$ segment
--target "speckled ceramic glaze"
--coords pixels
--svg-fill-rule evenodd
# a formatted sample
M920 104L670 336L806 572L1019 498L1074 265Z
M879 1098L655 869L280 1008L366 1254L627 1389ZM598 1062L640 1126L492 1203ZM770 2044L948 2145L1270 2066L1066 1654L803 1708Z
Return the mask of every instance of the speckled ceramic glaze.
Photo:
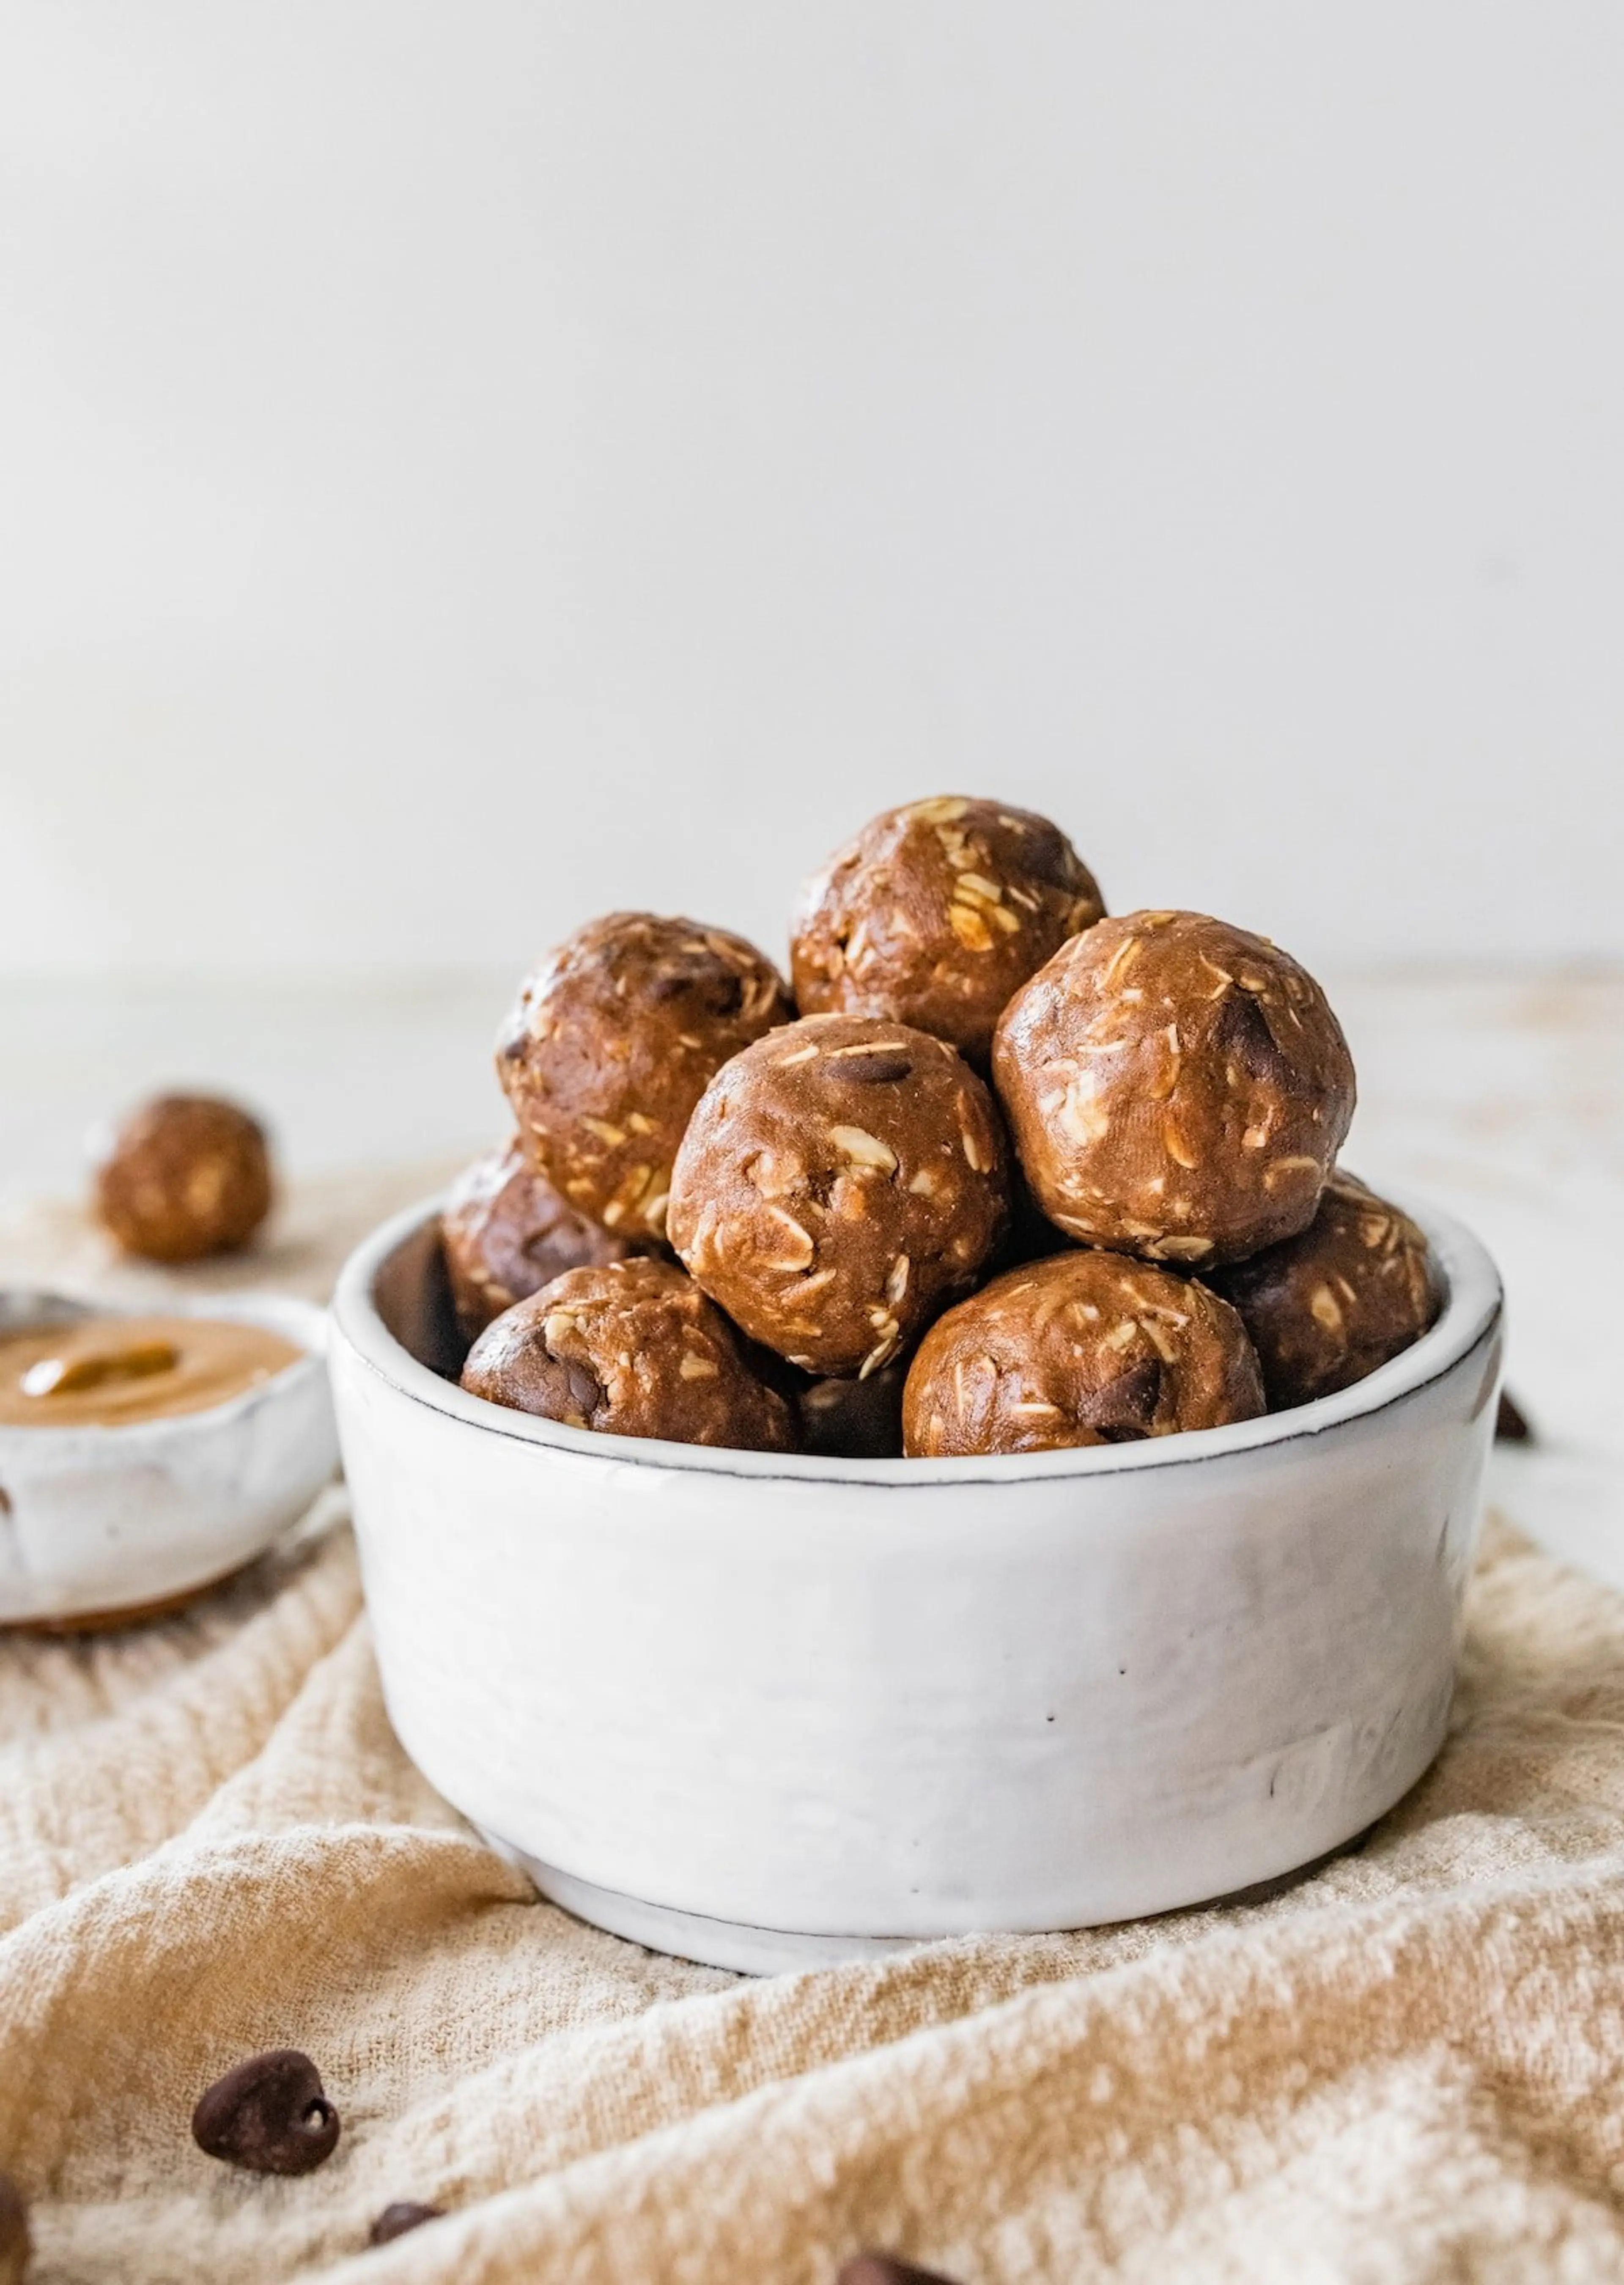
M111 1426L0 1426L0 1624L46 1623L164 1604L224 1576L260 1554L302 1513L337 1467L337 1448L325 1361L326 1317L309 1304L270 1295L210 1296L190 1314L261 1323L308 1352L301 1361L235 1399L203 1410ZM0 1291L0 1333L70 1321L91 1314L86 1305L51 1295ZM166 1300L165 1308L185 1315L188 1306Z
M1499 1370L1501 1293L1492 1262L1462 1226L1421 1209L1450 1286L1444 1315L1423 1341L1356 1387L1286 1415L1136 1445L987 1460L845 1462L708 1450L600 1436L488 1406L442 1377L453 1360L431 1208L384 1227L349 1262L334 1300L333 1385L384 1689L400 1739L428 1778L551 1896L591 1920L657 1947L728 1967L778 1970L957 1931L1057 1929L1160 1912L1270 1881L1346 1842L1392 1805L1423 1772L1442 1740Z

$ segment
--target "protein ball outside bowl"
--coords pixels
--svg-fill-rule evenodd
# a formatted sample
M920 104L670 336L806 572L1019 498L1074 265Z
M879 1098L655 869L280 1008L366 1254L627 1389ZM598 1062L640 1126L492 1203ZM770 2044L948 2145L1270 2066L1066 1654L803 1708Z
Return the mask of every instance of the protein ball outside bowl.
M1237 1260L1295 1235L1311 1221L1354 1109L1354 1070L1340 1028L1318 984L1296 962L1265 939L1197 913L1139 912L1100 923L1067 945L1018 993L999 1022L992 1070L1027 1180L1041 1208L1062 1230L1085 1243L1200 1268Z
M653 1241L622 1238L575 1210L538 1172L516 1138L506 1149L491 1151L466 1167L454 1182L441 1218L442 1240L459 1327L470 1341L494 1318L570 1268L619 1260L648 1248Z
M495 1403L600 1433L743 1449L788 1451L796 1442L791 1407L746 1365L732 1327L686 1273L667 1261L636 1259L569 1271L495 1321L473 1346L461 1375L462 1387Z
M1314 1221L1299 1235L1212 1276L1212 1284L1242 1316L1257 1350L1271 1410L1290 1409L1354 1384L1419 1339L1435 1319L1443 1299L1442 1277L1424 1234L1412 1220L1340 1169L1331 1175Z
M246 1245L269 1213L273 1194L268 1138L258 1120L230 1101L204 1095L167 1095L145 1103L122 1123L97 1169L95 1199L98 1217L122 1250L157 1261L179 1264Z
M1025 1452L1135 1441L1251 1418L1265 1411L1264 1394L1255 1354L1238 1315L1194 1280L1110 1253L1079 1249L1008 1272L945 1314L927 1334L909 1370L904 1398L905 1450L915 1458Z
M683 919L621 912L593 922L559 947L524 983L498 1047L496 1065L526 1144L541 1172L575 1208L619 1235L663 1237L672 1162L692 1111L714 1072L740 1049L794 1015L782 978L759 952L738 937Z
M985 1068L998 1017L1013 993L1069 937L1098 921L1104 909L1095 882L1059 828L1041 816L989 800L945 796L887 812L862 828L804 888L792 939L792 979L802 1013L836 1012L894 1018L943 1038Z
M749 1048L718 1073L696 1110L676 1161L670 1217L671 1239L698 1282L753 1339L818 1375L871 1374L891 1362L945 1300L970 1286L1001 1235L1008 1212L1008 1158L1000 1122L989 1092L954 1050L936 1038L893 1021L824 1015L803 1019Z

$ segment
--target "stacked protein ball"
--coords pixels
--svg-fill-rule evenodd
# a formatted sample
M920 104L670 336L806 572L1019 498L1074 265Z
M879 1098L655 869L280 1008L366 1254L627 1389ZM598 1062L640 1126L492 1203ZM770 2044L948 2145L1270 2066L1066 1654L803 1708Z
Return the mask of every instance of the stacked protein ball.
M467 1171L443 1217L444 1249L473 1394L583 1429L718 1446L854 1457L976 1455L1119 1442L1236 1422L1345 1387L1419 1338L1440 1307L1440 1279L1422 1232L1335 1165L1354 1106L1354 1072L1338 1021L1312 977L1266 940L1199 914L1149 910L1107 920L1094 880L1053 823L998 803L944 797L875 820L809 884L793 930L790 992L771 962L738 937L683 920L617 913L583 929L526 980L498 1052L498 1070L520 1129L512 1145Z

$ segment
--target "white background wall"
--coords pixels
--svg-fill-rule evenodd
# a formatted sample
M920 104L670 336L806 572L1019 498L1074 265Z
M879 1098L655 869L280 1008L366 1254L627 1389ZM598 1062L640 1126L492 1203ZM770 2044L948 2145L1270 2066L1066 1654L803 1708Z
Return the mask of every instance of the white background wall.
M615 902L689 909L779 939L791 883L875 806L927 790L992 790L1067 822L1114 904L1194 902L1262 928L1312 959L1618 953L1624 696L1624 14L1612 0L1119 5L1119 0L10 0L0 17L0 970L518 966L577 918Z

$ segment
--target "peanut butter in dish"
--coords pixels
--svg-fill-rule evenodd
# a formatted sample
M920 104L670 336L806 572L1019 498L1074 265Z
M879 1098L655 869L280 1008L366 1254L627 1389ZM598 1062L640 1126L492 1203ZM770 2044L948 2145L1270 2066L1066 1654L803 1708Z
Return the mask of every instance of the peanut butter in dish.
M226 1403L300 1361L308 1352L255 1323L178 1315L92 1317L65 1325L0 1338L0 1427L114 1426L200 1411Z

